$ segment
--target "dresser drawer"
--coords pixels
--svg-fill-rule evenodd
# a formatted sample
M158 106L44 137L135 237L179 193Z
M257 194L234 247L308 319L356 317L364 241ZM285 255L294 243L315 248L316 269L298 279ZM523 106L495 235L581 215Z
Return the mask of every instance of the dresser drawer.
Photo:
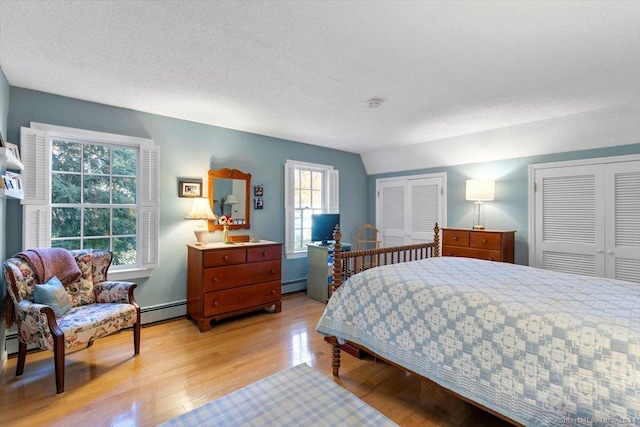
M469 236L470 232L465 230L450 230L444 229L443 234L442 245L469 247L470 238Z
M281 259L281 245L273 246L256 247L247 249L247 262L251 263L252 262Z
M248 263L240 267L236 266L231 266L211 268L205 269L203 273L203 292L222 290L252 284L277 280L280 280L281 274L281 263L280 259L262 262Z
M246 262L246 248L239 248L237 249L230 249L222 251L213 251L205 252L203 258L203 268L214 267L237 264L241 264Z
M492 250L500 250L502 245L502 235L497 233L477 232L472 232L470 235L470 241L469 246L473 248L487 249Z
M469 258L482 259L492 261L503 261L502 253L501 251L459 247L454 247L450 246L442 249L442 255L444 256L465 257Z
M252 307L279 301L281 300L281 284L279 280L272 282L246 286L228 290L208 293L204 295L204 316L215 316L219 314Z

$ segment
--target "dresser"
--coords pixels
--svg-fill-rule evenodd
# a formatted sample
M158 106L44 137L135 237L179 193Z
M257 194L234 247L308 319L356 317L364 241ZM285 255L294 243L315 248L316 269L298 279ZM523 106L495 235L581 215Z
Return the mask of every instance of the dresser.
M515 231L483 230L459 229L446 228L442 230L442 256L452 256L465 257L512 263L514 262L514 241Z
M257 243L237 243L233 244L213 243L205 245L188 245L187 287L187 315L198 324L199 331L203 332L211 329L211 321L263 309L271 310L277 312L281 312L281 262L282 244L269 241L261 241Z

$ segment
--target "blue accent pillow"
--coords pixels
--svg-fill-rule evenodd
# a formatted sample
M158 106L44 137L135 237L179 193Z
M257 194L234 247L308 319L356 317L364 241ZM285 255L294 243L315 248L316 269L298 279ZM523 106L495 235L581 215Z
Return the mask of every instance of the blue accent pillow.
M53 310L56 317L61 317L71 309L71 303L66 290L60 281L56 276L53 276L46 284L37 284L34 289L34 302L50 306Z

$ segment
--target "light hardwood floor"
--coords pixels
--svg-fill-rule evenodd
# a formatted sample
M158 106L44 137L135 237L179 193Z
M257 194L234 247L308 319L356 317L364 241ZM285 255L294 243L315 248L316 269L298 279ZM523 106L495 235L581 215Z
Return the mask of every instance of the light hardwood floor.
M36 352L27 356L24 374L15 378L16 357L10 357L2 374L0 401L0 426L150 426L158 424L265 377L304 362L331 379L330 347L314 329L325 305L309 298L303 293L284 295L282 313L272 314L264 312L219 322L210 332L200 333L195 324L185 318L147 326L142 329L141 354L133 358L132 332L124 331L96 341L93 347L67 351L65 393L56 396L52 352ZM434 384L421 381L395 368L370 357L360 360L344 353L338 383L399 424L405 426L507 426L504 422L447 393Z

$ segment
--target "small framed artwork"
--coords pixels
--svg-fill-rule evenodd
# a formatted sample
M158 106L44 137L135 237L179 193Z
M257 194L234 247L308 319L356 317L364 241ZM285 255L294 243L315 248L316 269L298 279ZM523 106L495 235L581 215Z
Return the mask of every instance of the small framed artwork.
M178 181L179 190L178 193L179 197L202 197L202 179L183 179L179 178Z
M263 195L263 184L254 186L254 196L258 197L262 197Z
M4 141L4 146L10 151L11 151L14 156L17 160L20 160L20 155L18 146L15 144Z
M254 209L263 209L263 201L262 197L255 197L254 200Z

